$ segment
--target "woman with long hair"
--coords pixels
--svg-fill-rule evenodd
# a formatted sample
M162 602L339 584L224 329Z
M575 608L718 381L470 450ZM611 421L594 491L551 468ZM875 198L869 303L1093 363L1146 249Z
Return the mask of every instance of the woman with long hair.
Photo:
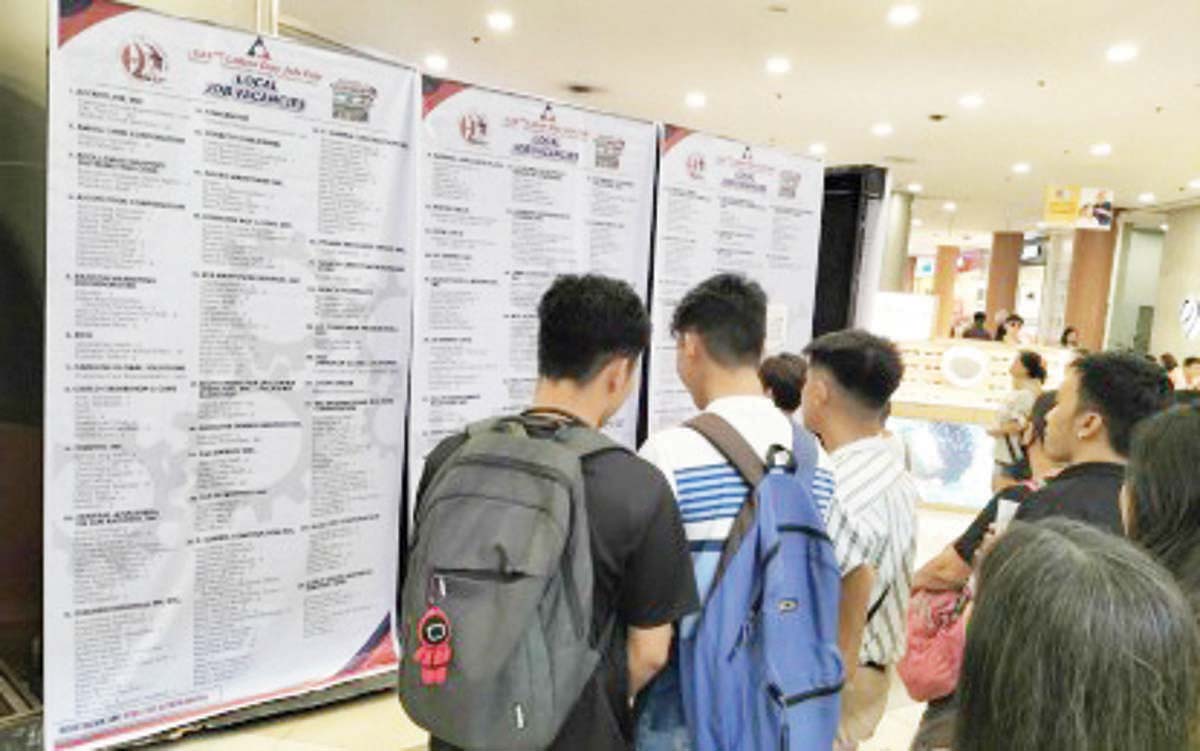
M1122 499L1122 507L1129 536L1172 573L1191 600L1200 608L1200 409L1194 406L1180 406L1157 415L1144 422L1135 432Z
M1036 525L1014 523L984 558L979 577L979 594L970 623L958 695L960 704L952 749L962 751L1190 751L1195 748L1197 706L1200 701L1200 640L1193 616L1179 588L1164 569L1124 539L1077 522L1053 519Z

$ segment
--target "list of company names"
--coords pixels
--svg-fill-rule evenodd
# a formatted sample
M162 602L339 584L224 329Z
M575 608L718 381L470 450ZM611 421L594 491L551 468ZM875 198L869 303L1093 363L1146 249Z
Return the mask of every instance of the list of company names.
M517 413L528 406L537 377L537 306L543 293L560 273L597 273L625 280L646 298L655 157L654 125L427 77L424 86L421 231L416 269L414 358L424 365L413 372L411 450L413 478L419 478L423 459L440 439L462 430L467 423L496 414ZM619 441L634 444L639 401L634 397L607 427Z
M145 734L167 723L355 674L363 646L385 625L394 584L395 531L403 460L414 217L408 216L415 184L418 77L405 69L131 10L106 16L103 2L58 21L58 43L52 53L47 269L46 620L47 732L53 745L87 746Z

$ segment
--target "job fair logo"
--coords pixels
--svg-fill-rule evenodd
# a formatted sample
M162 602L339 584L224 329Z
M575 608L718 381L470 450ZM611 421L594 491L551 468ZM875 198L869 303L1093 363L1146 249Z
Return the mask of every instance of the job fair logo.
M189 62L197 64L208 64L216 62L226 69L238 73L248 73L269 76L288 82L298 82L312 85L320 82L325 78L322 73L311 68L284 64L275 60L262 37L257 37L244 53L232 53L222 50L194 48L189 51Z
M464 113L459 119L458 124L460 135L465 142L474 145L487 145L488 123L485 115L475 112Z
M137 38L127 43L120 52L121 63L127 74L136 80L151 83L159 83L166 79L167 63L165 52L159 45L152 41L142 38Z

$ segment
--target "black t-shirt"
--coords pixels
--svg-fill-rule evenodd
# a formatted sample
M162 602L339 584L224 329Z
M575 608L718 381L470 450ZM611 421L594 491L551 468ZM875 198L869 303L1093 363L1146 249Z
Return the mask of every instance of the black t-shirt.
M1125 469L1121 464L1096 462L1074 465L1065 469L1042 489L1032 494L1019 508L1015 518L1020 521L1033 522L1053 517L1063 517L1079 521L1122 536L1124 532L1119 503L1119 498L1125 475Z
M963 560L970 564L990 525L995 522L1000 499L1020 502L1015 519L1031 523L1049 517L1064 517L1083 522L1120 535L1124 534L1119 505L1119 497L1124 478L1124 466L1110 463L1087 463L1068 467L1039 490L1032 491L1024 486L1014 486L1000 491L977 516L964 534L955 541L954 548Z
M1026 485L1016 485L1004 489L998 492L975 518L969 527L953 544L955 550L966 563L972 564L975 554L982 542L990 525L996 522L1000 500L1022 503L1029 498L1034 491Z
M628 669L625 637L628 626L647 628L670 624L699 609L699 599L685 533L670 486L657 468L629 452L613 450L587 457L583 463L585 500L588 511L594 573L594 633L601 633L615 613L617 625L600 666L575 706L551 748L555 751L617 751L631 748L635 726L628 705ZM418 505L436 471L467 439L463 434L444 439L429 456L418 489ZM434 738L429 746L436 751L454 748ZM531 434L537 435L539 425L530 423Z

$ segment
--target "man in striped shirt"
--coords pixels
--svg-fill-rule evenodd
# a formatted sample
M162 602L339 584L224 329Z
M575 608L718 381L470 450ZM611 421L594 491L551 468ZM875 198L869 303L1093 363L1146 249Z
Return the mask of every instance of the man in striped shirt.
M844 692L837 750L850 751L872 736L885 710L894 666L905 653L906 613L911 586L915 554L917 488L880 433L880 417L904 375L899 352L891 342L863 331L844 331L825 335L808 345L809 375L801 401L806 426L816 434L832 459L839 500L854 526L828 529L836 547L848 546L871 565L875 573L864 635L858 659L847 664L847 684Z
M757 372L764 350L767 298L759 285L739 275L724 274L708 279L685 295L675 312L672 325L677 343L677 372L699 409L719 416L732 425L765 461L771 445L792 446L792 421L766 397ZM738 472L701 434L687 427L675 427L650 437L640 454L662 471L676 497L687 536L702 602L712 586L721 552L736 515L751 490ZM856 654L873 577L864 551L848 543L860 537L837 503L833 468L828 457L821 451L811 490L826 519L831 536L842 541L836 552L843 577L842 622L838 638L845 654ZM644 693L637 742L638 751L683 751L691 747L683 714L677 665L672 663ZM694 627L696 616L686 617L679 627L684 634Z

